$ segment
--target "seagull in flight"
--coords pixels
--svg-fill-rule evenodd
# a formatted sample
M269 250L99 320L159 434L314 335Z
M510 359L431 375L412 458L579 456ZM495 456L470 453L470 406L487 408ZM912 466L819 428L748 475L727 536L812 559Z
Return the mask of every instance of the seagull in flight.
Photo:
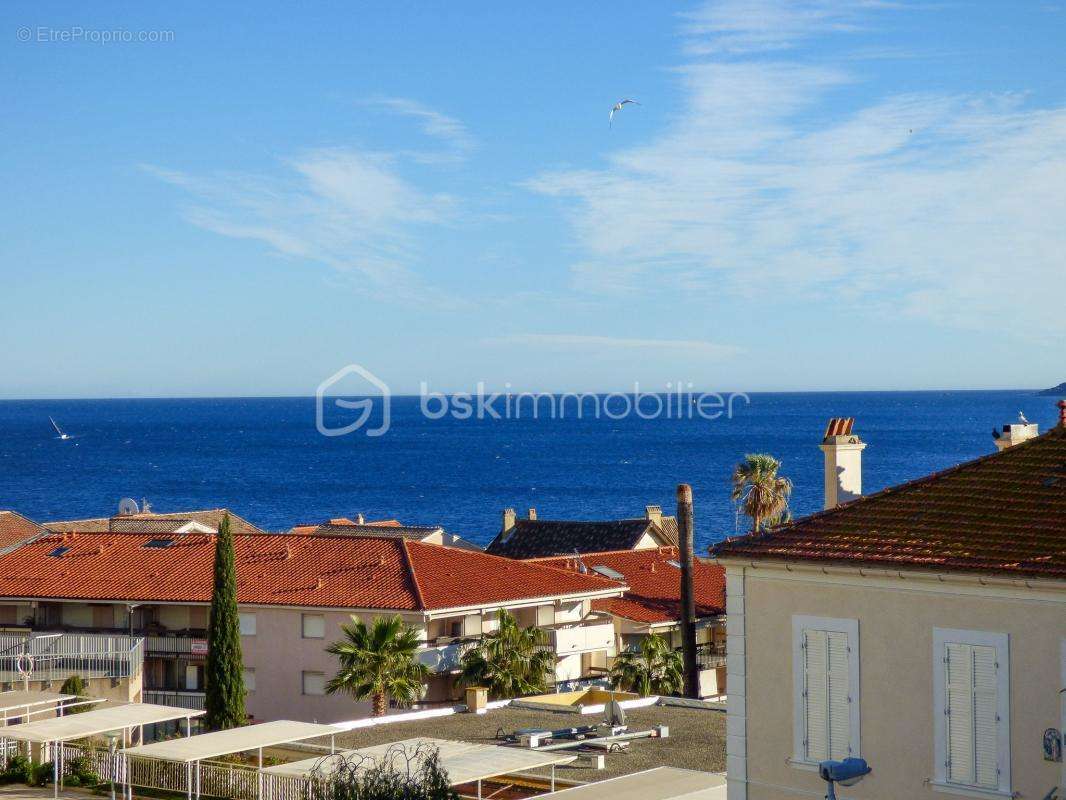
M609 115L609 127L613 125L613 117L616 112L620 112L625 105L630 104L642 105L639 102L631 99L622 99L613 106Z

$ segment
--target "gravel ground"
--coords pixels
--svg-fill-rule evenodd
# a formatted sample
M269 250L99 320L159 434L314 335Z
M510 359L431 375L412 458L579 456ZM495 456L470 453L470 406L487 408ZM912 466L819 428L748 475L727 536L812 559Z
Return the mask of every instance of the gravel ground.
M719 711L664 706L626 710L630 731L644 730L660 724L669 727L669 737L631 741L627 752L607 754L606 769L602 771L567 765L558 768L557 775L561 780L594 781L660 766L669 766L716 772L725 771L725 714ZM600 716L549 712L507 707L480 715L464 713L413 722L387 724L353 731L337 736L337 744L346 748L359 748L416 737L425 737L476 742L495 743L498 728L508 732L523 728L558 728L595 724L600 721Z

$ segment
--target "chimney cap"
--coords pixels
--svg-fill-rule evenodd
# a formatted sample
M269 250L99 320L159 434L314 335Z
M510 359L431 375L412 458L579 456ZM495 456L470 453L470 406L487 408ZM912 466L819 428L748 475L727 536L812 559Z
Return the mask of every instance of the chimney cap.
M845 418L832 418L828 421L823 438L823 440L827 440L835 436L851 436L853 429L855 420L852 416Z

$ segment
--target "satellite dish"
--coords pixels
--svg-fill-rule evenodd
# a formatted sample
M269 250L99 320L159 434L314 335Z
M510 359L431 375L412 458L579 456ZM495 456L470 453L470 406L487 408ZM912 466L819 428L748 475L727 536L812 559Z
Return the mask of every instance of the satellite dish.
M128 516L138 514L140 510L136 501L131 498L127 497L120 500L118 508L118 516Z
M605 704L605 722L612 727L621 727L626 725L626 716L624 711L618 702L613 698Z

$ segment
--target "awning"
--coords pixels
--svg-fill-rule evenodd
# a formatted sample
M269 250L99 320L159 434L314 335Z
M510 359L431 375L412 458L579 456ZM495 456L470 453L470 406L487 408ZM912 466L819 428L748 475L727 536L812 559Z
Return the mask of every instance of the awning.
M659 767L645 771L626 775L555 792L544 797L564 800L726 800L726 780L725 775L670 767Z
M205 712L162 705L131 703L87 711L83 713L45 719L2 728L2 737L9 739L43 743L67 741L115 731L127 730L137 727L200 716Z
M406 769L408 762L413 769L418 766L412 759L436 749L452 786L470 783L489 778L570 762L576 758L576 754L563 751L541 751L512 747L419 737L358 749L342 751L332 756L327 755L265 768L263 773L289 776L328 775L344 762L355 763L365 758L367 766L391 762Z
M280 720L131 747L123 751L127 756L188 763L315 738L335 735L344 731L334 726L294 721Z
M68 701L78 699L75 695L38 691L16 690L12 691L0 692L0 712L6 716L6 712L13 711L26 711L44 706L55 706Z

